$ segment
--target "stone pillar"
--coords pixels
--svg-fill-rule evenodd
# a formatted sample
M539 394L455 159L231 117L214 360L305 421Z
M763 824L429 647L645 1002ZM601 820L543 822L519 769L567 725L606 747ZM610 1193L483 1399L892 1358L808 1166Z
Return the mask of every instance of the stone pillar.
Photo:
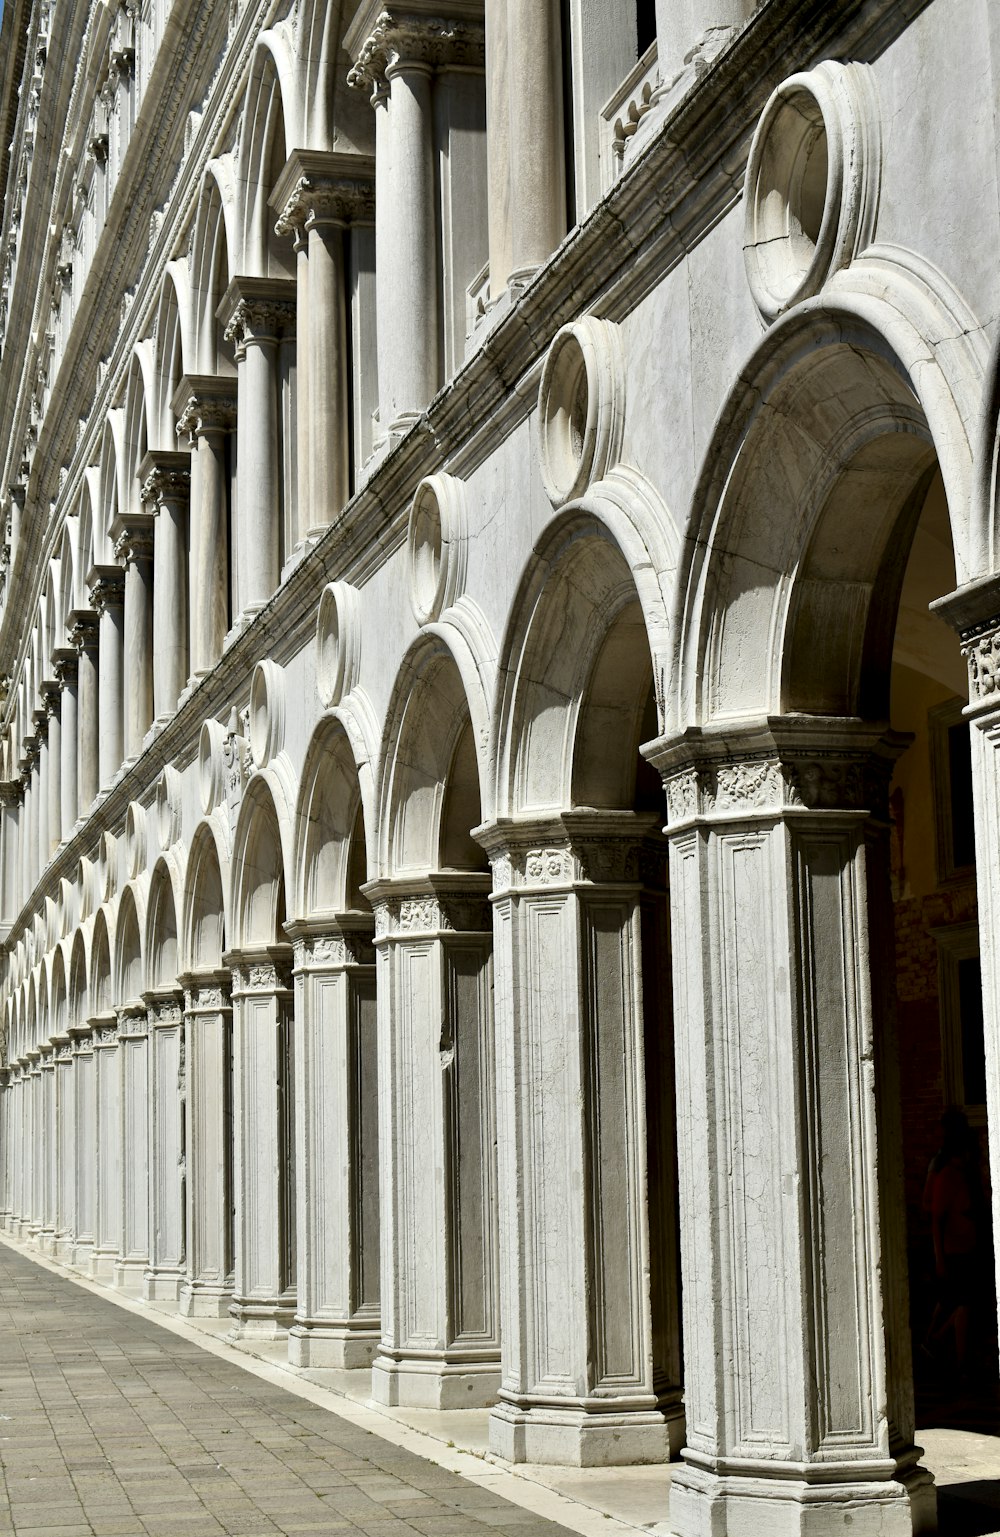
M102 781L100 747L101 742L99 688L99 619L93 608L72 611L70 637L78 657L77 690L78 747L76 775L77 789L77 803L74 818L85 815L96 796Z
M61 793L62 740L61 700L59 687L54 681L43 686L43 697L47 720L47 748L48 754L46 795L47 801L46 818L48 837L46 863L50 858L61 840L62 799Z
M626 812L580 812L536 820L500 822L481 832L493 866L497 1039L497 1128L500 1204L503 1379L490 1424L490 1448L508 1460L586 1465L661 1461L676 1451L682 1438L670 1022L656 968L665 958L664 845L650 818Z
M968 716L970 728L976 835L976 883L978 900L986 1073L987 1116L994 1233L1000 1235L1000 951L997 938L1000 921L1000 870L997 859L1000 833L1000 578L990 577L971 583L931 606L957 630L970 673ZM996 1257L1000 1277L1000 1247Z
M56 1113L54 1145L55 1149L56 1215L53 1251L54 1257L65 1262L72 1261L76 1230L75 1165L77 1153L73 1042L68 1034L55 1038L54 1048L55 1108Z
M362 155L296 150L286 164L270 201L278 214L276 232L296 238L299 355L297 360L298 406L298 543L319 534L343 508L350 496L350 461L347 290L344 266L344 233L352 222L370 223L374 217L374 161Z
M143 740L153 721L153 556L154 532L153 519L147 514L133 514L116 519L113 527L115 556L124 568L124 752L127 760L138 756L142 749Z
M25 1220L22 1224L22 1237L34 1242L43 1225L42 1210L43 1206L42 1189L44 1170L44 1154L45 1134L42 1095L42 1055L37 1046L32 1042L25 1054L27 1061L27 1100L26 1133Z
M97 1138L96 1065L93 1024L89 1022L69 1026L74 1049L73 1085L75 1097L74 1127L76 1143L75 1153L71 1161L74 1180L75 1240L71 1261L78 1268L90 1274L95 1241L97 1192L96 1185L99 1154Z
M0 888L2 895L2 920L10 924L21 906L20 875L21 847L21 803L23 791L20 778L14 777L5 781L0 781L0 815L2 819L4 860Z
M99 623L99 706L98 719L99 741L99 787L105 790L123 763L125 738L124 731L123 662L125 581L119 566L94 566L87 577ZM83 752L81 752L81 799L85 793Z
M34 711L34 724L38 755L33 802L35 814L35 883L39 880L47 867L50 857L49 820L49 754L48 736L49 722L45 709Z
M566 177L560 0L486 0L486 45L487 53L490 295L495 303L508 287L519 288L554 251L567 232Z
M79 793L78 767L79 745L78 692L79 660L75 648L60 650L56 656L56 669L61 698L61 735L59 824L61 840L65 841L70 837L78 815Z
M294 1320L296 1257L292 1004L290 958L286 946L234 953L224 958L232 973L235 1148L236 1237L234 1298L230 1311L235 1321L230 1338L277 1338L285 1333Z
M667 791L675 1010L687 1444L671 1485L671 1527L679 1537L740 1530L787 1534L875 1531L902 1536L935 1529L935 1493L914 1443L895 1029L892 996L887 794L892 765L905 740L843 720L798 717L710 734L697 729L658 744L648 755L663 773Z
M296 1366L369 1367L379 1339L379 1241L378 1099L375 964L371 921L353 914L336 919L286 925L295 947L295 1103L297 1210L300 1214L297 1274L297 1308L289 1339L289 1361Z
M91 1273L97 1279L108 1282L114 1279L121 1238L122 1103L118 1027L114 1015L108 1012L92 1020L94 1056L96 1125L95 1157L96 1183L95 1241L91 1258Z
M150 1192L149 1159L150 1106L149 1027L146 1008L136 1000L119 1009L119 1053L121 1073L121 1111L122 1159L120 1189L121 1211L119 1249L114 1269L114 1284L117 1289L140 1294L150 1255Z
M436 182L433 119L433 72L448 62L482 67L484 55L484 23L467 11L451 16L447 7L428 18L385 4L363 4L345 35L344 47L356 61L348 82L369 91L376 114L376 278L378 329L379 412L383 438L404 430L425 409L441 384L441 298L439 274L438 191Z
M54 1254L58 1204L57 1152L57 1111L54 1046L51 1040L40 1041L39 1117L36 1129L36 1144L39 1152L37 1216L38 1226L36 1241L43 1253L50 1255Z
M178 1306L184 1316L227 1317L233 1295L233 1139L232 1011L229 972L198 972L179 979L185 989L186 1219L186 1269Z
M22 807L19 823L21 830L19 841L20 875L20 907L26 903L34 888L37 853L37 832L35 822L36 800L36 768L38 752L36 738L32 737L24 743L24 756L21 763Z
M1 1214L3 1230L13 1234L17 1229L17 1220L20 1214L20 1178L22 1133L21 1128L21 1068L19 1062L12 1062L5 1071L2 1108L3 1123L4 1189L5 1193L4 1210Z
M189 634L188 597L188 515L190 484L190 452L147 452L138 469L143 507L153 522L152 665L153 717L163 722L175 712L177 703L188 676Z
M378 975L378 1025L382 1252L382 1335L372 1374L372 1396L377 1402L439 1408L480 1407L494 1403L500 1380L500 1323L492 998L492 944L487 877L451 875L406 882L377 882L365 889L374 906Z
M181 381L173 401L179 437L187 439L191 452L189 567L189 667L194 678L209 671L221 655L229 621L231 570L228 475L226 441L237 420L237 382L234 378L186 375Z
M149 1169L149 1266L142 1281L144 1299L177 1301L184 1276L185 1180L185 1121L186 1117L182 996L172 988L146 994L149 1049L150 1104Z
M281 447L278 408L278 348L282 336L294 332L295 319L294 280L284 279L258 279L234 278L219 309L227 337L235 346L238 369L237 515L239 522L238 538L237 607L240 617L248 617L264 605L277 587L280 573L281 479Z

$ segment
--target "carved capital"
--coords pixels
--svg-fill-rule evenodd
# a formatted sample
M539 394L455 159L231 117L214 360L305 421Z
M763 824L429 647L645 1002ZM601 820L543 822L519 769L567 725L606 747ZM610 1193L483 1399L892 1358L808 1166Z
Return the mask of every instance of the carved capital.
M102 565L93 567L87 578L94 609L99 616L120 609L124 603L124 575L119 567Z
M116 519L112 529L114 540L113 551L116 559L123 567L153 560L154 530L152 517L145 513L137 516L133 514L128 520Z
M294 335L296 312L295 279L256 279L238 277L233 279L217 311L218 318L223 322L225 338L232 342L239 357L252 343L273 344L282 336Z
M177 435L194 445L201 436L213 432L229 431L235 426L237 418L236 381L232 378L186 375L181 381L171 403L177 419Z
M74 687L77 683L79 660L75 647L60 648L53 654L57 685L61 691Z
M375 205L374 162L369 156L296 150L288 160L272 195L271 206L276 215L275 231L280 236L299 234L314 226L326 223L342 225L374 222Z
M383 100L388 93L392 74L408 67L483 69L485 61L485 29L483 21L473 14L459 15L430 14L415 7L388 6L382 10L365 36L348 35L347 44L356 60L348 76L348 85L368 90L374 105Z
M140 499L145 509L151 514L155 512L166 503L187 503L190 492L190 455L185 452L157 453L149 452L143 458L138 471L140 486Z
M960 634L961 649L969 670L970 703L975 704L994 702L1000 703L1000 615L995 615L965 629Z
M72 610L69 619L68 638L78 657L86 651L96 651L99 641L98 617L93 609Z

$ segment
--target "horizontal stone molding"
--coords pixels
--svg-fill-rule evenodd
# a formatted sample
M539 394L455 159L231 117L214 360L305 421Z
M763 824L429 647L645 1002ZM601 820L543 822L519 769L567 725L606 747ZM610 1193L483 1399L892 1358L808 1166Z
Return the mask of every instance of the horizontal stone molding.
M663 890L666 885L666 845L660 834L658 817L627 812L598 814L570 814L537 820L505 819L476 830L476 836L488 852L492 868L494 895L520 889L568 889L580 886L622 886Z

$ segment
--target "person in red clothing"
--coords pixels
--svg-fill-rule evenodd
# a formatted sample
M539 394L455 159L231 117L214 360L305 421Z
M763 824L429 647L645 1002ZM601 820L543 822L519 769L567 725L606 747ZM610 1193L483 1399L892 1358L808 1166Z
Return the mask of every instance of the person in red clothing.
M924 1193L924 1207L931 1217L937 1287L935 1308L924 1347L930 1349L952 1332L956 1364L961 1374L966 1366L971 1315L977 1291L982 1258L981 1238L983 1201L978 1142L963 1112L951 1107L942 1115L942 1145L930 1163Z

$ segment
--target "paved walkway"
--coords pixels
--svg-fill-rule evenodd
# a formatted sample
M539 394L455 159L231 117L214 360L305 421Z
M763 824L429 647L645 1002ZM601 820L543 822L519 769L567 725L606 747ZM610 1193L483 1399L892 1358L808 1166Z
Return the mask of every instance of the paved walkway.
M567 1537L563 1528L287 1392L66 1280L4 1245L0 1247L0 1468L3 1478L0 1532L48 1537L239 1537L243 1534L370 1534L375 1537Z

